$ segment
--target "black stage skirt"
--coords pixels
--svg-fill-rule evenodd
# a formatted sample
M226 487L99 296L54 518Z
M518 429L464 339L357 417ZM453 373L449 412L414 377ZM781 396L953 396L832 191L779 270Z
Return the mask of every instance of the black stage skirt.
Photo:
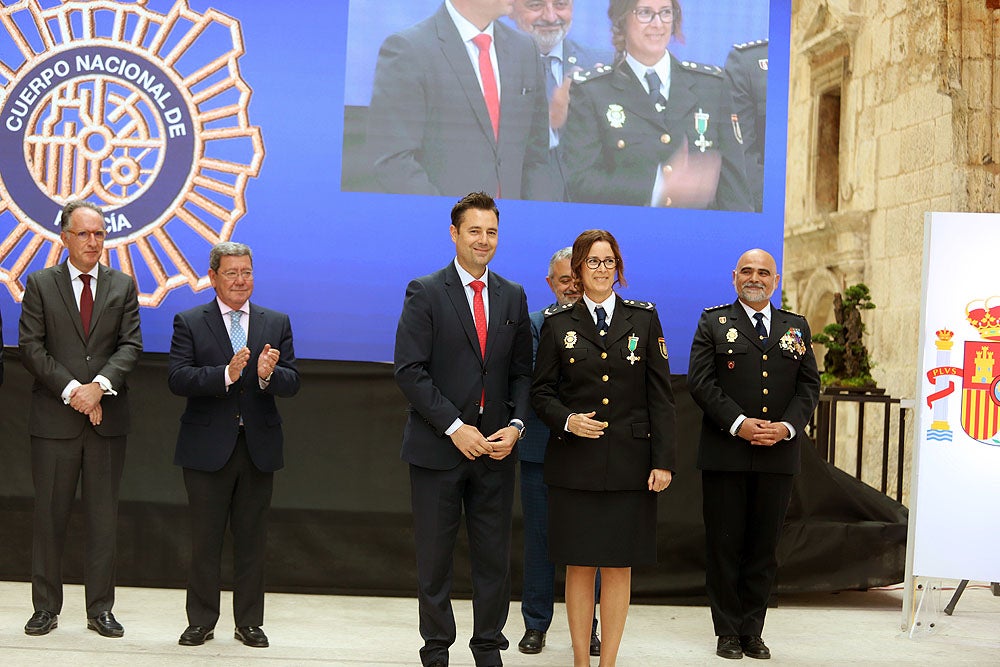
M548 538L550 559L556 564L565 565L621 567L655 564L657 560L656 547L656 525L657 495L647 490L637 491L589 491L550 486L548 490L548 511L549 523Z

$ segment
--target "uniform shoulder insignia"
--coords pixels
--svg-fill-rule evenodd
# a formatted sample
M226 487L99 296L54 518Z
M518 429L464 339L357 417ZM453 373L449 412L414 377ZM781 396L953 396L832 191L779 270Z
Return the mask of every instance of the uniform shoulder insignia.
M589 70L581 71L577 71L573 73L573 81L577 83L584 83L604 76L612 72L614 68L609 65L599 65Z
M720 67L713 65L699 63L688 61L682 61L681 64L683 68L689 71L712 76L722 77L724 71Z
M576 304L572 303L567 304L559 305L553 305L547 308L543 312L543 316L546 318L559 313L564 312L572 308Z
M802 315L786 309L780 308L775 308L777 311L800 318L805 318Z
M651 302L627 299L623 299L623 301L627 306L640 309L647 310L655 310L655 304Z
M733 45L733 48L740 51L746 50L757 47L764 46L768 46L769 38L753 40L747 42L739 43Z
M732 304L722 304L714 306L705 308L703 311L708 312L727 307Z

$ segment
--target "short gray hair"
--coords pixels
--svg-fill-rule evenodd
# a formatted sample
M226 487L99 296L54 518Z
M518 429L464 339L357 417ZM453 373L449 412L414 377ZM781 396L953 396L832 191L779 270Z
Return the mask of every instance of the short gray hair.
M246 256L250 257L252 265L252 252L249 246L245 244L228 241L218 243L211 248L210 255L210 261L209 266L211 270L218 271L223 256Z
M572 255L572 246L561 249L555 252L551 258L549 263L548 274L549 278L554 276L554 266L558 261L571 259Z
M65 231L70 225L70 219L73 212L78 209L83 208L89 209L94 211L101 215L102 219L104 215L102 209L94 203L84 200L71 200L63 206L60 216L60 225L61 231Z

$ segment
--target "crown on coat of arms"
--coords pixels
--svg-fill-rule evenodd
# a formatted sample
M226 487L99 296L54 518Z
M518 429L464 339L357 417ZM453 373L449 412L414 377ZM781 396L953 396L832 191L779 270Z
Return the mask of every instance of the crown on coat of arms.
M976 300L969 303L966 307L966 317L968 322L979 331L981 337L987 340L1000 341L1000 304L990 306L990 302L996 300L1000 302L1000 297L993 296L983 300Z

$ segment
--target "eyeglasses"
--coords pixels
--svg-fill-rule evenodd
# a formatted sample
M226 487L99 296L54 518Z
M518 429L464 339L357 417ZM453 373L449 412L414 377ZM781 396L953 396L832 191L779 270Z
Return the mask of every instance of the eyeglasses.
M249 270L238 271L234 270L230 270L217 273L228 281L234 281L238 278L242 278L245 280L251 280L253 277L253 271Z
M76 238L81 242L86 242L91 237L92 237L99 242L103 242L106 237L106 232L102 230L93 232L83 231L76 232L72 231L67 231L66 233Z
M616 258L610 257L603 260L596 257L590 257L585 260L586 266L592 270L597 270L602 264L609 270L615 269L617 262Z
M640 7L632 10L638 22L643 24L647 24L653 21L654 16L659 16L661 23L666 23L672 21L673 13L673 8L664 8L656 12L652 8L646 7Z

